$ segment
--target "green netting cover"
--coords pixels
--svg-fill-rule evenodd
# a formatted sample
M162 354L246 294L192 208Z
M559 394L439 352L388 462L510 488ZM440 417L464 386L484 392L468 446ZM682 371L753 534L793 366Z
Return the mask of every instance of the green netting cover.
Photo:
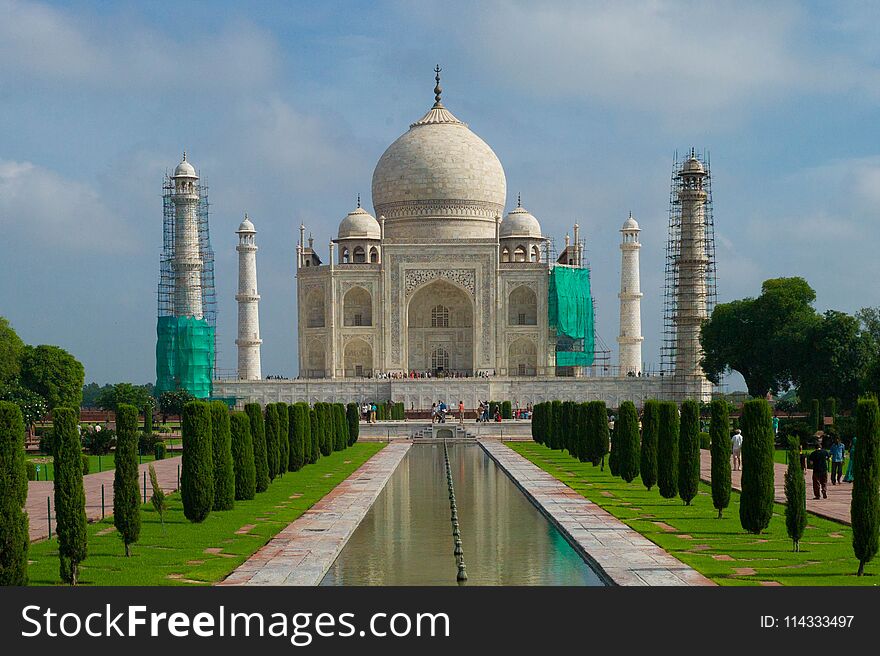
M207 320L188 317L159 317L157 325L156 370L157 375L156 394L181 389L189 392L198 398L209 398L212 392L212 376L214 361L214 328L208 325Z
M589 269L556 266L550 271L548 309L550 326L557 328L556 366L589 366L593 364L594 352L593 305L592 305ZM565 336L570 339L558 339Z

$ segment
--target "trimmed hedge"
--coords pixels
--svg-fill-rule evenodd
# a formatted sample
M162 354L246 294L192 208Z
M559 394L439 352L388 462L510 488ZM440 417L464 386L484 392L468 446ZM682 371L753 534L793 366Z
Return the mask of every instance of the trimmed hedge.
M749 533L758 534L767 528L772 517L774 498L774 438L770 407L765 399L752 399L743 404L741 421L743 437L741 491L739 513L742 527Z
M605 457L609 451L610 440L608 422L608 415L605 401L591 401L588 407L588 422L587 447L589 460L594 466L601 464L601 469L604 469Z
M273 402L266 405L264 413L265 424L266 446L268 476L271 482L278 475L279 459L279 424L280 420L277 407Z
M253 442L251 434L251 420L245 412L232 412L230 418L231 450L232 454L235 485L235 500L249 500L254 498L256 493L256 470L254 457Z
M562 403L559 399L551 402L552 422L552 429L549 446L553 449L562 449L564 446L564 432Z
M255 403L245 404L245 411L250 420L250 430L253 443L253 449L255 465L256 485L256 492L263 492L267 490L270 482L268 465L267 450L265 432L265 426L262 409L259 404Z
M217 400L210 403L211 412L212 457L214 482L214 496L212 509L216 511L230 510L234 507L235 491L235 475L231 442L231 431L229 409L225 402Z
M288 404L279 401L276 405L279 421L279 449L278 472L279 476L288 471L291 456L290 455L289 416Z
M711 468L711 483L714 508L718 510L718 518L722 518L723 510L729 506L731 492L731 450L729 412L728 404L724 400L716 399L711 404L710 432Z
M288 434L290 439L289 462L289 471L295 472L300 470L306 464L304 422L302 410L300 406L294 405L288 407L287 413L288 425Z
M640 473L643 484L650 491L657 482L657 470L660 402L652 399L645 402L643 410L641 447L640 452Z
M620 477L628 483L632 482L639 474L640 462L640 442L637 410L633 402L625 401L620 406L617 420L615 424L615 439L613 448L619 451L617 458L617 465Z
M117 442L114 457L115 466L113 488L113 507L114 525L123 542L126 557L130 556L130 545L138 541L141 526L140 507L141 501L138 486L138 456L137 452L138 440L138 412L135 406L120 403L116 412Z
M512 405L510 401L503 401L501 407L502 419L513 419L512 409Z
M348 443L349 447L357 442L359 435L359 431L360 411L358 403L352 402L346 406L346 417L348 425L348 432L349 436ZM403 403L400 404L402 410Z
M806 485L800 459L800 443L795 439L791 439L787 455L787 468L785 476L785 488L786 506L785 511L786 527L789 538L793 540L793 551L799 551L799 542L803 535L806 525Z
M318 461L322 455L321 450L321 443L320 422L317 411L313 406L308 412L309 416L309 427L311 442L311 449L310 453L311 457L311 462L314 463Z
M851 508L854 553L859 562L858 575L863 576L865 564L874 558L878 551L878 531L880 531L880 409L876 398L859 399L856 412L857 426L857 438L853 468L853 486Z
M21 411L15 403L0 400L0 586L25 586L28 582L29 518L23 509L27 499L28 491L29 469L26 465L25 452L25 427ZM33 463L27 462L33 468L34 478L37 474Z
M165 443L161 441L158 441L155 446L155 450L154 455L155 460L164 460L167 456L167 447Z
M699 404L693 400L685 400L681 407L679 442L678 492L685 505L689 505L698 492L700 476L700 445L699 441L700 427Z
M210 514L214 500L214 483L212 445L211 409L209 403L202 401L191 401L184 406L181 424L183 448L181 474L181 495L185 517L192 522L200 523Z
M344 404L340 403L333 403L335 435L334 433L334 451L341 451L347 448L349 439L348 432L348 424L346 418L346 412Z

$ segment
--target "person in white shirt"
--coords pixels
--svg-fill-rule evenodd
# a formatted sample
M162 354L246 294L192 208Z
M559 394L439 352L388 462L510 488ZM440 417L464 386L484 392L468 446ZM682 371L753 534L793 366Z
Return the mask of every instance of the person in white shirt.
M731 438L731 445L733 461L733 470L739 470L741 467L741 453L743 438L740 429L736 429Z

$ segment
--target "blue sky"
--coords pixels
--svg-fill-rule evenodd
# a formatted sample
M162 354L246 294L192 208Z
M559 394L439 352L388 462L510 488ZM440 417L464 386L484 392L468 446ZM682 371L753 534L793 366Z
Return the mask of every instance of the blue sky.
M258 230L264 374L295 375L297 366L293 263L297 226L304 221L322 249L361 193L368 202L373 166L385 148L433 103L433 65L443 66L444 103L495 149L507 173L509 207L521 191L524 204L558 242L576 221L586 236L602 339L614 348L618 331L619 227L631 210L642 226L642 262L644 358L659 361L664 246L672 155L692 146L712 152L720 301L757 294L764 278L803 274L818 292L817 308L850 311L880 303L877 216L880 194L880 5L867 3L543 2L379 2L375 3L113 2L40 3L0 0L0 309L26 342L61 344L85 363L87 380L145 382L154 379L155 295L161 239L161 179L185 148L210 188L219 308L220 367L235 367L236 227L247 210Z

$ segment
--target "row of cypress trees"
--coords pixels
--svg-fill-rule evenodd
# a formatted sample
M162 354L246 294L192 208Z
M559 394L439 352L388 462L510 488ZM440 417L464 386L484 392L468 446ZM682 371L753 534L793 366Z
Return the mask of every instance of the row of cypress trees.
M181 476L181 491L185 516L192 522L202 522L212 510L219 511L231 509L235 500L247 500L267 490L272 481L288 472L295 472L325 456L348 447L357 440L358 404L350 404L348 410L342 403L317 403L312 407L303 402L289 404L281 402L267 404L265 408L256 403L247 404L242 412L232 412L221 402L194 401L185 406L182 419L183 457ZM355 419L354 430L350 420L353 411Z

